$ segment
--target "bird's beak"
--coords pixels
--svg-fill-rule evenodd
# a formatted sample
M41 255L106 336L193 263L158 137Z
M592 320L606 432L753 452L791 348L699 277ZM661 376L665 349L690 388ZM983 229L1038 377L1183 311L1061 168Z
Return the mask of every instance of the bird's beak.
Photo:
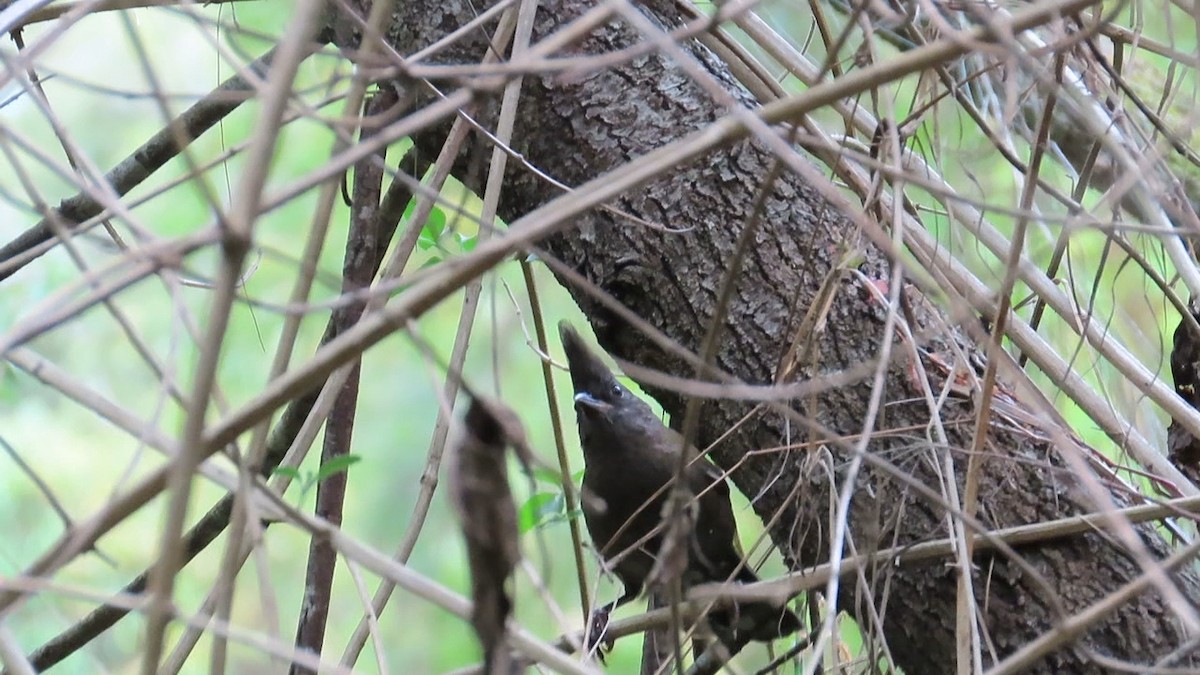
M601 401L585 391L577 392L574 398L575 404L578 409L581 406L600 412L606 411L611 408L611 404Z

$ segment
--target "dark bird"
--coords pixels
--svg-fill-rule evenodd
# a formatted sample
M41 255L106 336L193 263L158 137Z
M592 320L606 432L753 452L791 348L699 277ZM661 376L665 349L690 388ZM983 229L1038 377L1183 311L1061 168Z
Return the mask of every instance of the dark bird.
M558 326L569 364L581 443L585 462L582 508L587 528L598 553L624 585L624 595L600 611L604 619L611 610L641 595L662 550L664 506L680 465L680 451L688 452L689 463L683 475L688 492L695 497L691 514L695 524L687 549L687 560L681 579L683 589L705 582L758 582L755 572L744 563L736 547L737 532L728 487L720 471L689 445L685 451L682 436L664 425L645 402L624 387L565 321ZM789 610L765 601L745 601L710 612L709 623L717 637L734 651L750 640L768 641L791 634L800 628L799 619Z
M505 586L520 558L517 514L507 478L506 446L513 444L520 454L525 447L523 430L512 411L496 403L473 398L466 414L461 432L453 445L449 479L450 494L466 538L473 604L471 622L484 651L484 675L507 675L520 669L510 656L504 642L505 626L513 605Z
M1200 407L1200 337L1188 317L1181 317L1173 336L1173 347L1170 356L1170 364L1176 392L1195 409ZM1178 465L1193 465L1200 461L1200 442L1181 425L1173 419L1168 429L1168 439L1169 457ZM1193 298L1188 307L1192 320L1200 321L1200 308Z

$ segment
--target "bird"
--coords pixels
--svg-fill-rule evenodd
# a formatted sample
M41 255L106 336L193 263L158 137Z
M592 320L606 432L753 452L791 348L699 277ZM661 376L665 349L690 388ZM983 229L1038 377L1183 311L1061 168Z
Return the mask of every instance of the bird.
M574 394L573 398L584 461L582 511L587 529L598 554L624 586L623 595L598 611L603 626L612 610L640 596L655 573L663 543L664 508L680 466L680 452L688 453L682 480L691 496L690 522L694 524L680 581L684 589L705 582L753 583L759 579L736 548L737 532L728 486L721 471L683 441L682 435L664 425L648 404L624 386L590 349L567 321L559 323L560 337L567 357ZM800 628L800 619L787 608L756 599L711 611L707 621L719 640L736 651L749 640L766 641L788 636Z
M1194 298L1189 301L1188 311L1191 315L1190 319L1182 316L1173 335L1173 346L1170 356L1170 366L1176 392L1195 409L1200 407L1200 336L1192 327L1192 320L1200 321L1200 303ZM1172 420L1167 433L1170 459L1178 465L1193 465L1200 461L1200 442L1177 421Z

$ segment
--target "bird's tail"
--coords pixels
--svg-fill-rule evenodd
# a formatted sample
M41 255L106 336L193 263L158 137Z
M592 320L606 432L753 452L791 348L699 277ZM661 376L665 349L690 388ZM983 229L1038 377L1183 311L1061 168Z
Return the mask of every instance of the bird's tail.
M725 644L743 644L748 641L769 641L793 634L801 628L800 618L788 608L764 600L762 601L741 601L732 606L713 610L709 617L709 622L714 632ZM751 583L759 580L754 572L743 567L736 576L739 583Z
M801 628L800 619L790 610L765 601L739 602L732 607L714 610L708 619L715 633L725 643L743 643L750 640L761 641L769 641L791 635Z

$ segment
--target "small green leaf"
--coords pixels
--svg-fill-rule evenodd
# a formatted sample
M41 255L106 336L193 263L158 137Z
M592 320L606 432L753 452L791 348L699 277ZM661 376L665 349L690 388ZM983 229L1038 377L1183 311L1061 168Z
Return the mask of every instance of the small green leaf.
M557 523L564 522L582 517L582 509L577 509L567 512L560 509L558 512L552 514L537 525L539 529L545 528Z
M545 517L548 509L552 509L556 500L561 500L561 495L548 492L541 492L533 495L518 508L518 525L520 533L524 533L537 526Z
M426 223L426 227L431 227L436 231L438 238L442 235L446 228L447 218L444 210L437 206L434 206L431 211Z
M352 454L348 454L331 459L320 467L317 473L316 480L320 481L340 472L347 471L349 467L360 461L363 457Z
M540 511L539 515L540 517L535 527L541 529L557 521L562 519L565 507L565 499L564 494L560 493L555 495L554 499L543 507Z
M446 224L446 218L445 214L441 209L434 207L431 211L421 231L417 244L422 250L428 250L438 245L438 243L445 230Z
M272 470L272 475L285 476L293 480L301 480L302 475L299 469L292 467L277 467Z
M475 235L467 236L463 235L459 235L461 248L465 252L470 252L474 250L478 242L478 237Z
M423 229L417 241L417 245L423 252L437 247L438 241L436 237L431 235L427 229Z

